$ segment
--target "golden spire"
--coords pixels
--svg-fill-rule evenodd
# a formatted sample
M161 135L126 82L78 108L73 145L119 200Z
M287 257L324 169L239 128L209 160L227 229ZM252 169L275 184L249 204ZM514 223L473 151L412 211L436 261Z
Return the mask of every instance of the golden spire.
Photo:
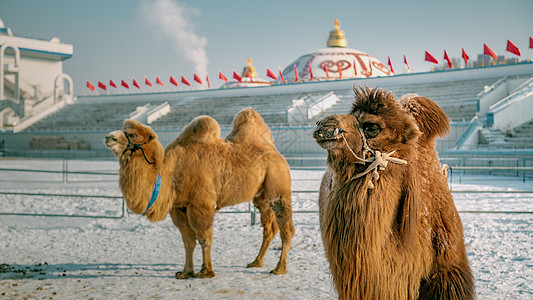
M243 68L242 76L245 77L256 78L257 76L257 74L254 66L252 66L252 62L251 58L248 58L247 61L247 66ZM247 71L248 69L248 73L247 75Z
M338 18L336 18L334 22L335 30L331 31L330 34L329 38L327 42L327 47L343 47L343 48L347 47L347 41L345 37L344 31L340 30L340 24Z

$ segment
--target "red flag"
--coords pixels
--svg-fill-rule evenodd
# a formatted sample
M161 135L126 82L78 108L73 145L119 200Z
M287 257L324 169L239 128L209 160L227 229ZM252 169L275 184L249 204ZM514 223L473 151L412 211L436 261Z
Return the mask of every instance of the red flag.
M295 80L296 82L299 81L298 71L295 63L294 66Z
M139 83L135 80L137 79L133 79L133 85L139 89L141 89Z
M314 78L312 69L312 65L310 61L309 63L309 69L310 79L313 80Z
M465 62L465 66L466 65L469 59L469 57L466 53L463 47L462 50L462 58L463 58Z
M115 83L112 79L110 79L109 84L111 86L115 88L117 88L116 84Z
M512 42L509 40L507 40L507 45L506 49L507 51L512 53L520 57L520 51L518 47Z
M275 74L271 69L267 68L267 77L269 77L275 80L278 80L277 76Z
M125 88L129 89L129 84L122 79L121 80L121 86L125 87Z
M281 67L279 67L279 71L280 79L282 83L284 82L284 78L283 73L281 69Z
M425 61L431 62L435 64L438 64L438 60L431 54L427 51L425 51Z
M325 63L323 64L323 68L326 74L327 79L331 78L329 77L329 73Z
M210 82L208 74L206 74L206 81L208 85L208 88L210 88Z
M204 84L203 83L200 77L195 73L194 72L194 76L193 79L200 84Z
M533 37L529 37L529 48L533 49Z
M446 50L444 50L444 58L447 62L450 69L452 69L452 64L450 59Z
M171 75L170 74L170 78L169 82L176 86L178 86L178 83L176 79Z
M190 86L190 82L183 76L181 76L181 81L182 83L187 85Z
M224 80L227 85L228 81L228 80L226 76L220 71L219 72L219 79L223 80L223 82Z
M164 86L163 82L161 81L159 77L156 77L156 83L162 86Z
M390 55L388 58L388 64L392 73L394 73L394 70L390 59Z
M145 78L145 84L151 87L153 87L152 84L146 76Z
M106 90L106 85L99 81L98 82L98 87L104 90Z
M491 57L495 59L496 60L497 60L497 56L489 46L485 43L484 44L484 55L490 56Z
M242 77L235 71L233 71L233 78L237 80L238 82L242 82Z
M409 66L405 53L404 55L404 63L406 66L408 72L412 71L410 70L410 66Z
M87 82L87 87L92 93L95 89L95 86L88 81Z

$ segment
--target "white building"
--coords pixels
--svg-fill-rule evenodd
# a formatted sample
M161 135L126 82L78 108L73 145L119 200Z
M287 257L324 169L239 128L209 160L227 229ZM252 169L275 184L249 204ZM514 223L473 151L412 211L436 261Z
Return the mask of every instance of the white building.
M71 77L63 72L62 62L73 56L73 45L61 43L59 38L54 37L49 40L43 40L14 36L10 28L7 28L0 19L0 130L11 129L24 122L32 123L38 120L40 114L48 114L52 110L56 110L73 99L73 83Z

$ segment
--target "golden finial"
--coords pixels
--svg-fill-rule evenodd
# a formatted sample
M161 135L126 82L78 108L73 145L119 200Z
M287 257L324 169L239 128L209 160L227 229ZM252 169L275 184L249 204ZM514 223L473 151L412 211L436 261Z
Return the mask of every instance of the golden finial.
M334 22L334 24L335 30L331 31L330 34L329 38L327 42L327 47L347 47L347 41L345 37L344 31L340 30L340 23L337 17Z
M245 77L256 78L257 76L257 74L254 66L252 66L252 60L251 58L247 58L247 66L243 68L242 76ZM247 71L248 69L248 73L247 75Z

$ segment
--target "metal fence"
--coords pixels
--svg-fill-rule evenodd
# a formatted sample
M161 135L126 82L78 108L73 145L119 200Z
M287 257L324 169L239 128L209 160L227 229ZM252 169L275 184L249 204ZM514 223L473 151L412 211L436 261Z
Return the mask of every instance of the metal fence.
M524 182L528 180L532 180L530 176L525 174L533 174L533 167L487 167L465 166L453 166L449 168L449 184L452 194L503 194L507 195L514 194L522 194L533 195L533 190L511 191L501 191L487 190L483 191L475 190L452 190L452 181L457 179L459 183L463 183L463 177L469 172L473 172L483 174L490 174L500 171L506 171L510 179L516 180L517 176ZM62 194L48 193L10 192L0 191L0 201L6 196L43 197L60 197L66 199L109 199L117 200L120 208L119 215L114 216L94 214L87 214L45 213L41 212L33 213L11 212L4 212L0 211L0 215L23 216L58 217L81 218L121 219L129 212L126 208L125 201L122 196L110 195ZM57 174L62 176L56 180L66 184L85 181L79 177L86 177L95 176L99 179L86 179L85 182L104 181L110 181L110 179L101 179L106 176L118 177L117 171L81 171L71 170L69 166L69 160L62 160L62 166L61 170L53 170L22 168L0 168L0 172L15 172L45 174ZM458 213L495 214L533 214L533 211L526 210L522 211L486 210L481 211L473 210L463 210ZM249 202L246 210L223 210L219 212L224 214L239 213L250 214L251 224L256 224L257 209ZM292 190L293 196L299 194L315 194L318 200L318 190ZM293 213L297 214L306 213L318 213L318 210L294 210ZM17 182L23 182L28 179L23 178ZM78 177L72 178L73 174ZM298 181L297 178L292 181Z

